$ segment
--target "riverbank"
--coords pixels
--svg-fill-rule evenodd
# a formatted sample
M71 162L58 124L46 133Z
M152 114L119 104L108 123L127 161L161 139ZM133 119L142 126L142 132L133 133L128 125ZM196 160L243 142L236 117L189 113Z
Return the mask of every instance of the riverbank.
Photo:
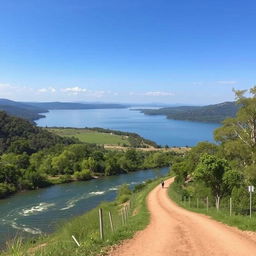
M160 182L160 178L156 180L145 183L147 184L135 187L135 191L131 194L124 189L121 193L119 189L119 195L114 202L100 204L100 207L103 212L104 234L104 239L101 239L99 231L99 219L98 215L99 207L96 208L84 215L76 218L64 224L54 233L50 235L38 238L37 240L32 240L24 242L20 238L16 238L15 240L8 243L6 252L2 252L1 256L14 255L20 256L33 255L60 255L67 256L74 255L78 256L83 255L88 255L92 256L100 253L104 253L109 247L114 245L125 239L131 238L136 231L143 229L149 222L149 213L146 204L146 200L147 194ZM109 212L111 212L113 221L114 231L113 233L111 227L109 220ZM127 213L127 217L121 214L129 203L130 207ZM123 203L123 199L125 197L129 200L127 205ZM76 238L80 246L72 239L72 235Z

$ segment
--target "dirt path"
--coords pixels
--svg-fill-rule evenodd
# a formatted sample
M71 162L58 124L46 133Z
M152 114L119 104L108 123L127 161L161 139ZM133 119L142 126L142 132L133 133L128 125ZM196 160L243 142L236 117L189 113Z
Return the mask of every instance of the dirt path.
M188 211L178 206L170 200L167 194L167 187L173 181L170 178L166 183L166 189L161 189L159 185L148 195L148 204L151 215L151 221L145 230L138 232L133 239L126 241L109 254L111 256L163 256L169 255L174 256L208 256L212 255L221 256L256 256L256 233L252 232L243 232L215 221L206 216Z

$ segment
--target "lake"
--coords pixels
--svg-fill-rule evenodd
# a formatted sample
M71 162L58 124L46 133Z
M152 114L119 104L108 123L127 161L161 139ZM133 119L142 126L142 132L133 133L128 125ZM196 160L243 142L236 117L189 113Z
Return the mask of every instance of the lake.
M111 201L115 199L118 186L123 184L127 184L132 188L137 184L141 183L147 180L166 175L169 171L169 167L157 169L143 170L115 176L105 177L88 181L56 185L42 189L20 193L8 198L0 200L0 248L4 246L4 242L12 238L17 234L24 236L34 236L54 231L57 224L74 216L78 216L95 207L103 201Z
M123 131L134 132L146 138L154 141L160 145L177 146L193 146L202 141L206 141L213 142L213 131L220 125L215 123L207 123L186 121L170 120L163 116L155 116L145 115L133 109L90 109L88 110L51 110L45 114L47 118L43 118L36 121L38 125L43 127L47 126L72 127L80 128L89 127L99 127Z

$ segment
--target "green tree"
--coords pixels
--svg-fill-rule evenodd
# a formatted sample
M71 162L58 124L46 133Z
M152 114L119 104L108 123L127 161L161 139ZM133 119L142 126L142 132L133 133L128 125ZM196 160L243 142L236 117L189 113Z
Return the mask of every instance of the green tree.
M225 188L223 182L223 177L225 173L226 172L230 170L230 167L227 161L225 160L212 155L206 154L205 154L201 156L201 157L198 165L193 173L193 178L197 181L201 181L207 186L211 189L213 197L214 196L220 196L224 195L225 191Z
M234 90L236 97L236 101L240 107L235 118L228 118L223 122L223 126L215 130L215 139L225 145L226 151L227 152L230 146L232 149L232 143L236 144L236 150L242 154L238 154L237 153L238 157L243 156L243 161L240 162L245 166L249 164L255 164L256 142L256 86L248 90ZM245 96L246 92L250 94L250 98Z
M88 169L92 172L96 172L98 167L97 161L92 157L90 157L88 158L83 160L81 165L82 167L82 169Z

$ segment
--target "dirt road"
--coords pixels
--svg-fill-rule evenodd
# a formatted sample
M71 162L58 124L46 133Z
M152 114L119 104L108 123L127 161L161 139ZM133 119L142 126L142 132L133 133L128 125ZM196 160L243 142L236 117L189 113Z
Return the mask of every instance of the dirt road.
M170 200L167 194L167 187L173 181L170 179L166 182L166 186L163 190L160 185L151 192L148 197L148 204L151 215L151 221L145 230L138 232L133 239L126 241L112 252L108 255L115 256L165 256L169 255L174 256L208 256L212 255L221 256L256 256L256 233L239 231L236 228L230 227L213 220L206 216L188 211L178 206Z

